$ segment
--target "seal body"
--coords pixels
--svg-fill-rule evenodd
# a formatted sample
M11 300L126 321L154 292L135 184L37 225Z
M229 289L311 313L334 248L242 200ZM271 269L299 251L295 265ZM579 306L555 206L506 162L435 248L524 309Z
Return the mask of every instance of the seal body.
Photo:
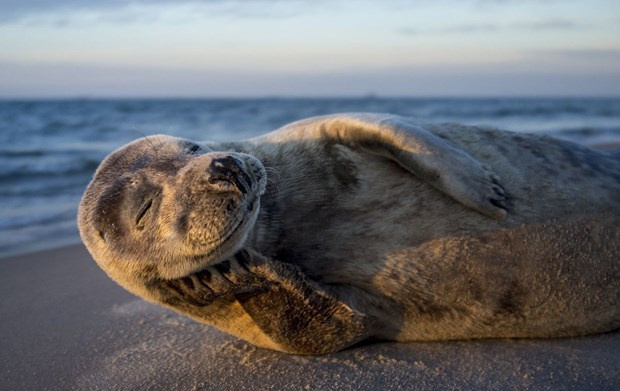
M338 350L367 338L404 341L510 337L559 337L608 331L620 327L620 157L548 137L452 124L420 125L409 119L386 115L347 114L303 120L258 138L236 143L207 144L199 155L185 153L187 141L158 136L128 145L105 159L86 192L80 207L80 232L96 261L115 280L139 296L166 305L263 347L294 353L324 353ZM153 200L146 213L153 215L142 230L136 229L145 198ZM141 183L135 191L118 179L119 171Z

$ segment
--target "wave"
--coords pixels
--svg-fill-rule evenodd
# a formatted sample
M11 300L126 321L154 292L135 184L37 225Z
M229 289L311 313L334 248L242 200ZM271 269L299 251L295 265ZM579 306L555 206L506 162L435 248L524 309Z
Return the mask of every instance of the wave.
M39 214L31 215L27 215L5 219L0 219L0 231L5 230L17 229L19 228L38 225L39 226L56 224L60 222L65 222L73 220L74 222L76 213L73 210L56 213Z
M468 104L461 107L441 107L430 111L430 116L449 117L479 117L489 119L511 117L529 117L548 118L550 119L566 115L577 116L615 117L620 116L620 108L614 107L608 107L604 108L600 107L566 106L533 107L524 105L523 107L518 106L498 107L483 107L472 107ZM620 106L620 101L617 105Z
M70 176L51 178L45 178L45 180L38 180L35 178L30 178L22 180L16 180L4 182L0 182L4 186L0 186L0 202L7 202L14 198L27 199L33 202L39 197L53 197L59 194L72 195L76 194L81 195L92 177L90 174L83 174ZM45 203L45 200L40 201Z
M96 170L101 160L100 159L82 158L81 159L65 160L57 161L53 162L44 160L40 161L13 161L7 162L0 159L0 184L6 185L13 181L28 180L28 181L37 180L45 180L46 178L78 175L91 174Z
M0 158L3 157L15 158L16 157L38 157L46 155L47 153L46 151L39 149L5 149L7 150L0 149Z

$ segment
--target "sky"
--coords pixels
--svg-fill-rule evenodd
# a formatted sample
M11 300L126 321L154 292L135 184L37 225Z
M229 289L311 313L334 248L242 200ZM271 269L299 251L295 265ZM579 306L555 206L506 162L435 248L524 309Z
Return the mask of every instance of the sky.
M378 1L313 0L96 0L1 0L0 5L0 98L61 97L202 97L325 96L329 97L384 96L620 96L620 0L389 0Z

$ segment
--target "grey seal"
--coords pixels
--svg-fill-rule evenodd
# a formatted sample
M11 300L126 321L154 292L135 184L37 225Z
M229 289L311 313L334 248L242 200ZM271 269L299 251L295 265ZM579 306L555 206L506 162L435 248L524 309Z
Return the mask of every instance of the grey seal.
M84 194L77 214L81 238L98 264L115 281L138 296L173 309L262 347L297 354L321 354L337 351L367 339L414 341L483 338L562 337L609 331L620 327L620 157L549 137L454 124L419 124L413 119L384 114L340 114L302 120L255 139L230 143L202 143L161 135L137 140L111 153L99 167Z

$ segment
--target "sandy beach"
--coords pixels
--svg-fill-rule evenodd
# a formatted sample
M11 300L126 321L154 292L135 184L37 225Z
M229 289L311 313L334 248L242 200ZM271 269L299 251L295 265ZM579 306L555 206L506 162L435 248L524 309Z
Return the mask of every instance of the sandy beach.
M3 390L261 390L265 389L312 390L495 390L499 389L564 390L612 390L620 388L620 332L577 338L549 340L494 340L429 343L378 343L358 346L339 353L319 357L295 356L259 349L211 328L144 301L126 292L100 271L81 244L64 248L0 259L0 305L2 336L0 363Z

